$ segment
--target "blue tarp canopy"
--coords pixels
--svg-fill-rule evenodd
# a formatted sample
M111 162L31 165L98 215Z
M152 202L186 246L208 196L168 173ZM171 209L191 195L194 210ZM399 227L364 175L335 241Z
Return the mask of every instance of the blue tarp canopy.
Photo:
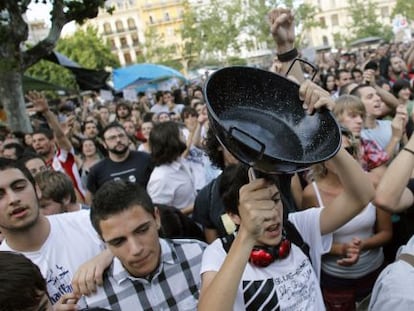
M187 81L185 77L178 71L172 68L163 65L143 63L121 68L115 69L113 71L113 82L115 90L119 91L127 87L137 87L141 86L145 84L154 83L166 80L173 78L177 78L182 80Z

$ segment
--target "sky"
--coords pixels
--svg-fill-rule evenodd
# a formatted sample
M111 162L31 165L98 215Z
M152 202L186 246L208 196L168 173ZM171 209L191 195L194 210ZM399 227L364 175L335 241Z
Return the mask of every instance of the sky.
M48 26L49 24L50 26L50 15L51 7L52 7L49 3L45 4L43 4L40 0L40 2L36 4L32 1L29 6L26 12L27 19L30 21L35 20L44 20ZM74 23L70 23L66 25L65 25L62 31L62 35L65 35L70 34L74 32L76 27Z

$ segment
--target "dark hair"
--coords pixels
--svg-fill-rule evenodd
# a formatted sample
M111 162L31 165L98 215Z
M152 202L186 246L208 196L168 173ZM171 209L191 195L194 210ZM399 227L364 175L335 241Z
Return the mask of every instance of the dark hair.
M398 94L402 89L406 89L406 88L410 89L410 83L408 80L404 79L399 79L395 81L392 87L392 91L394 95L394 96L398 98Z
M95 121L91 120L88 120L84 122L81 126L81 131L84 132L86 128L86 125L89 124L94 124L96 128L98 128L97 123Z
M239 205L239 191L242 186L249 183L248 172L249 167L244 164L240 163L227 166L223 171L219 186L219 192L225 207L226 211L234 214L239 215L238 207ZM292 175L288 174L271 175L259 172L255 172L258 178L264 178L270 181L276 185L280 192L284 210L283 216L286 221L288 213L296 211L296 206L294 202L290 187L291 187L291 181Z
M327 74L323 76L322 82L322 86L325 90L330 91L332 90L328 90L327 85L328 79L329 77L333 77L335 81L336 78L335 75L331 73L327 73ZM336 90L337 87L335 83L334 82L334 86L333 90Z
M225 167L222 173L219 185L219 191L220 195L225 207L226 212L234 214L239 215L238 209L239 201L239 191L242 186L249 183L248 174L248 167L243 164L232 164L226 167Z
M64 173L51 170L47 170L36 174L35 179L36 183L40 189L42 198L46 199L50 199L55 202L62 203L65 198L69 197L71 203L76 203L76 196L75 192L74 187L70 178Z
M39 159L46 164L46 163L42 157L34 152L29 151L25 151L22 155L18 160L20 162L25 166L27 162L33 159Z
M48 128L41 127L35 130L34 131L32 135L39 134L41 134L45 136L50 140L51 140L55 137L54 136L53 130L52 130Z
M156 113L153 112L146 112L142 117L142 122L152 122L154 114Z
M371 69L375 71L378 69L378 63L376 61L372 60L368 62L367 62L364 67L364 71L365 70Z
M7 251L0 251L0 302L1 310L37 310L42 299L42 298L47 292L46 282L43 277L39 269L32 261L21 254Z
M180 89L175 89L173 92L174 102L178 104L183 104L184 99L183 101L182 90Z
M212 128L210 126L207 131L205 142L205 150L212 164L218 168L219 168L223 170L225 166L225 163L223 153L222 148Z
M348 70L344 69L338 69L337 71L336 69L335 75L335 79L338 80L340 79L340 75L343 73L350 73Z
M181 119L184 120L190 116L196 116L197 118L198 114L196 110L195 109L195 108L190 107L186 106L188 107L184 107L181 112Z
M156 166L173 162L184 152L186 148L186 144L181 140L180 135L180 130L178 124L172 121L167 121L167 122L155 124L150 134L149 138L149 142L151 150L151 155L154 162Z
M354 73L358 73L362 74L363 73L361 69L357 68L353 68L351 71L351 74L353 78L355 78L354 75Z
M104 135L109 129L116 128L122 129L122 132L123 130L126 134L126 132L124 128L121 123L120 123L116 121L110 123L102 129L101 136L104 140Z
M158 102L163 96L163 92L161 91L157 91L155 95L156 102Z
M350 95L352 95L356 96L360 98L361 97L361 93L360 90L367 87L373 87L370 85L365 84L361 84L359 85L353 89L350 93Z
M5 144L3 147L3 149L15 149L16 158L18 159L23 155L25 150L24 146L23 146L19 143L13 142L12 142Z
M98 144L96 140L97 139L89 138L85 138L81 140L80 145L80 152L83 153L83 144L87 141L91 141L94 145L96 149L96 152L99 156L99 149Z
M99 188L93 198L90 214L91 222L93 226L100 236L102 236L102 232L100 228L100 221L108 219L112 215L118 214L130 208L135 205L139 205L146 211L152 215L154 215L154 209L152 201L150 197L144 188L138 184L120 180L118 181L108 181Z
M29 181L35 189L35 181L31 173L21 161L17 161L13 159L8 159L0 157L0 171L3 171L7 169L16 169L20 170L23 174Z
M189 217L176 208L168 205L153 203L158 209L160 214L161 226L159 232L161 237L166 238L186 238L197 239L205 242L205 238L203 233L199 226Z

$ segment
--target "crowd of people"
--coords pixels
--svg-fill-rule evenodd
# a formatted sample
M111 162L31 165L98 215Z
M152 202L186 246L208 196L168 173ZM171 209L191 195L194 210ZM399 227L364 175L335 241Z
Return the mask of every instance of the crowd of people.
M209 123L206 99L201 86L193 85L184 88L158 92L149 99L148 94L138 93L136 103L122 100L102 101L95 93L85 97L79 106L69 99L54 104L41 93L33 91L26 94L33 128L33 133L12 132L4 124L0 128L0 310L337 310L409 310L414 301L414 139L412 135L414 127L414 41L407 43L381 43L377 48L344 53L320 53L315 61L318 71L313 82L310 78L314 69L296 62L288 77L300 85L299 94L307 113L312 114L326 108L331 110L340 127L342 138L341 147L334 157L295 174L276 175L256 172L233 155L230 148L219 141ZM284 75L292 62L301 53L295 49L294 16L290 10L278 8L269 13L270 31L275 41L277 54L269 70Z

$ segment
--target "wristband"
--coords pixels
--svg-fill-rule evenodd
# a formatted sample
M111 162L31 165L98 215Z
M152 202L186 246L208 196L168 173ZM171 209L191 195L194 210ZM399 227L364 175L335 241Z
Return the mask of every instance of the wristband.
M277 54L278 60L281 62L288 62L294 60L298 55L298 50L295 48L293 48L293 49L287 52L279 54Z
M413 155L414 155L414 151L408 148L405 147L402 149L412 154Z

